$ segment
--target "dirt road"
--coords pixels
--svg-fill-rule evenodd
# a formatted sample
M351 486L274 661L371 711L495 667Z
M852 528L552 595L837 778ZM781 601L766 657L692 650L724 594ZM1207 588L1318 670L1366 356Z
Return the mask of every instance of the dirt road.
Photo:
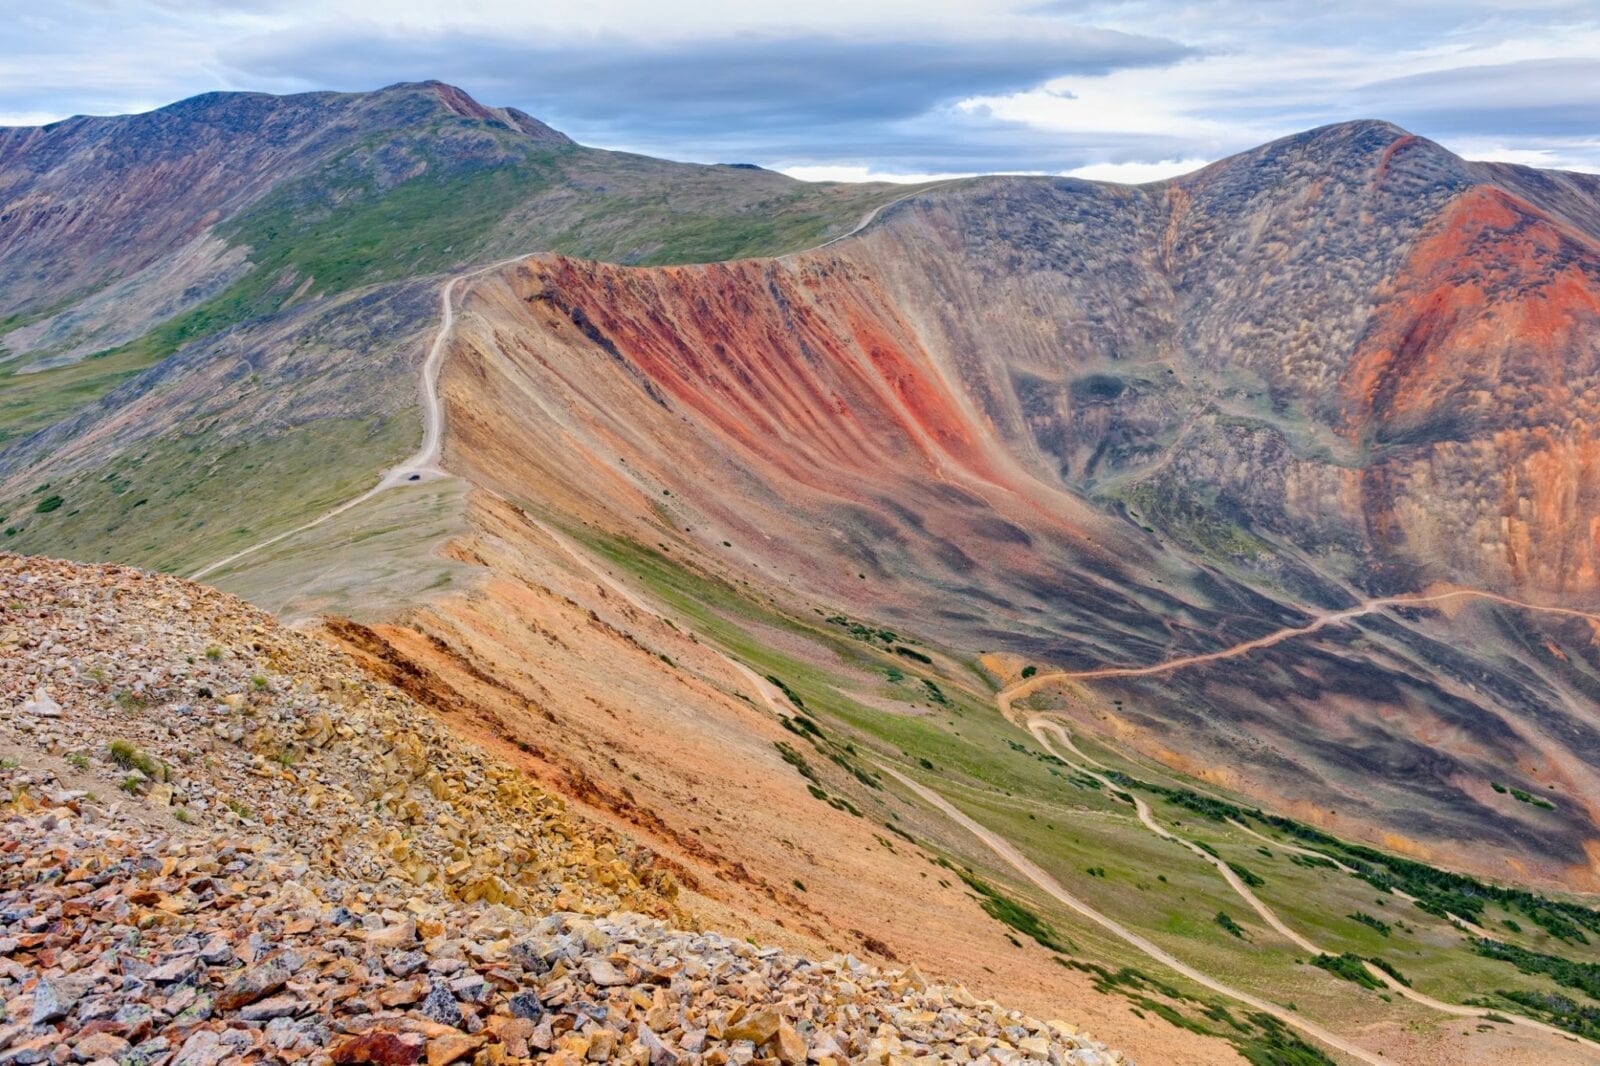
M1142 667L1101 667L1080 671L1055 670L1042 672L1009 687L1000 694L1007 704L1001 710L1009 715L1011 702L1055 681L1067 680L1074 681L1156 675L1204 663L1233 658L1301 636L1307 635L1329 626L1391 607L1424 606L1459 599L1479 599L1532 611L1585 619L1600 625L1600 613L1560 607L1533 604L1485 591L1470 589L1459 589L1437 594L1406 594L1372 599L1356 606L1321 614L1304 626L1284 628L1221 650L1176 658Z
M1314 955L1339 954L1317 944L1289 926L1253 892L1225 861L1190 841L1172 833L1157 822L1147 802L1089 766L1068 759L1052 744L1047 734L1054 734L1071 753L1084 758L1060 723L1039 716L1028 721L1028 729L1044 748L1075 770L1100 782L1109 792L1126 794L1134 803L1140 822L1159 837L1180 844L1216 869L1237 895L1276 932L1302 950ZM1413 989L1370 962L1364 962L1365 969L1392 993L1431 1009L1454 1016L1481 1018L1497 1013L1486 1009L1443 1002ZM1567 1043L1578 1043L1600 1053L1600 1044L1579 1038L1554 1026L1520 1015L1499 1013L1512 1024L1558 1038ZM1287 848L1326 859L1325 855L1296 848ZM1280 841L1270 840L1272 846L1285 847ZM1354 873L1348 866L1335 863L1343 870ZM1240 828L1259 836L1235 821Z
M1071 895L1055 878L1032 862L1008 841L969 818L938 794L886 764L882 769L946 817L970 833L1015 870L1053 898L1149 957L1199 985L1271 1016L1329 1047L1371 1066L1380 1066L1385 1060L1292 1011L1220 982L1176 958L1152 942Z
M454 293L457 285L465 279L493 270L526 257L518 256L453 276L441 284L440 291L441 318L421 370L419 386L424 437L417 451L385 473L373 487L298 526L252 544L230 555L215 561L189 575L189 580L199 580L245 557L318 526L360 505L386 490L405 484L413 484L448 476L438 465L442 447L444 412L436 384L455 318Z

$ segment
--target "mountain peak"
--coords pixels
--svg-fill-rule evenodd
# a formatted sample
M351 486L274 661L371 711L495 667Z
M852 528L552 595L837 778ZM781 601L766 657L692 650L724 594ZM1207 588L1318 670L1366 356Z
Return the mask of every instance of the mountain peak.
M316 91L288 94L219 90L199 93L148 112L106 116L77 116L41 127L47 130L78 129L107 134L193 123L202 126L258 130L270 114L278 124L317 123L340 113L365 114L383 124L405 125L441 111L454 116L515 130L533 139L555 145L573 145L572 139L519 109L488 107L461 88L438 79L394 83L376 90L352 92Z
M1197 180L1235 185L1248 190L1278 183L1316 181L1332 174L1355 180L1357 175L1367 174L1380 181L1401 172L1426 185L1463 186L1472 182L1468 164L1444 147L1386 120L1358 119L1325 125L1294 133L1221 160L1187 177L1174 179L1181 183Z
M373 96L419 94L431 96L448 110L462 116L486 121L496 118L494 110L482 104L463 89L435 78L421 81L396 83L374 91Z
M1324 125L1307 130L1298 136L1311 137L1342 137L1382 135L1394 138L1414 136L1410 131L1388 120L1372 118L1357 118Z
M517 108L512 107L494 108L483 104L462 88L437 79L428 79L423 81L398 82L367 94L374 97L395 96L430 96L448 112L463 118L506 126L534 139L555 144L573 144L571 138Z
M1272 141L1245 155L1276 154L1286 151L1302 151L1314 156L1338 157L1353 154L1362 156L1390 152L1398 146L1409 148L1415 146L1452 159L1458 158L1441 146L1419 136L1392 122L1378 119L1355 119L1319 126Z

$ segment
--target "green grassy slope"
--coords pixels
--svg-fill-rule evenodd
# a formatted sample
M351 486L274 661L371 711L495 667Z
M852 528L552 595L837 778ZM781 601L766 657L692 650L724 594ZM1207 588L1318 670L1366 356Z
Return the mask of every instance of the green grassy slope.
M1043 749L1035 738L1000 717L993 704L994 685L962 650L931 647L901 634L882 635L872 622L794 609L670 553L582 530L568 531L750 667L775 680L803 709L787 725L796 736L785 758L813 787L813 796L884 824L888 846L921 848L970 884L994 919L1010 927L1017 951L1047 951L1063 963L1096 972L1105 987L1152 1013L1226 1037L1254 1062L1323 1062L1289 1033L1176 976L1037 890L962 831L918 815L916 797L902 796L881 768L888 765L932 788L972 818L1016 845L1078 898L1220 980L1346 1033L1380 1017L1422 1031L1463 1023L1347 976L1348 957L1375 960L1422 992L1449 1002L1535 1017L1593 1038L1600 1001L1600 913L1584 903L1491 884L1325 834L1082 737L1074 738L1091 758L1114 769L1125 789L1145 796L1160 824L1234 865L1281 919L1330 953L1318 960L1277 934L1202 858L1141 826L1129 801ZM1511 950L1485 948L1481 937L1450 919L1459 912ZM1037 696L1036 711L1070 711L1057 697ZM1495 1027L1509 1023L1491 1018L1465 1023ZM928 658L927 664L894 650L903 647ZM1357 868L1354 875L1336 868L1331 858Z

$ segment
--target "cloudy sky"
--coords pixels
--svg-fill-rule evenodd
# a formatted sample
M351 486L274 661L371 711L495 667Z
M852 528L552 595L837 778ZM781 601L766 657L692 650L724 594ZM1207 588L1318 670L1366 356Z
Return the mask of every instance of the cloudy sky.
M755 162L807 177L914 176L995 171L1049 172L1130 181L1166 176L1299 129L1357 117L1386 118L1469 156L1600 171L1600 5L1591 0L1103 0L805 0L450 0L52 0L0 0L0 125L37 124L68 116L139 111L208 90L370 89L397 81L436 78L458 84L486 103L518 106L586 143L696 161Z

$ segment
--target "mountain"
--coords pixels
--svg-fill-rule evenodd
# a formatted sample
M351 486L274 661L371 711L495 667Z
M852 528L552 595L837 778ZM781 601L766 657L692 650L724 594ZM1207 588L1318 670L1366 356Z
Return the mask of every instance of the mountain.
M453 87L423 82L365 94L210 94L141 116L78 120L5 133L0 154L0 258L4 258L0 303L0 499L25 495L47 480L97 517L94 529L19 529L12 545L89 557L115 557L138 535L140 559L177 570L252 542L254 531L290 521L306 499L327 503L404 454L416 432L412 378L437 309L438 281L469 263L485 264L535 247L628 262L669 262L787 250L840 233L897 188L805 184L765 171L683 165L582 148L521 113L484 108ZM243 528L206 526L199 514L243 511L245 484L255 511ZM333 446L358 469L336 473L320 460ZM282 512L270 501L294 497Z
M1037 1015L1072 1014L1140 1060L1317 1062L1315 1047L1353 1061L1545 1063L1600 1053L1592 1012L1600 848L1595 464L1589 460L1600 282L1600 178L1470 162L1385 122L1352 122L1295 135L1169 181L1133 187L1045 177L987 177L915 187L810 185L744 166L689 166L582 148L525 116L425 82L360 95L210 96L135 118L80 120L3 135L0 246L13 251L0 376L0 506L5 548L195 573L303 625L465 738L528 772L674 871L694 912L804 951L842 947L989 989ZM405 459L439 397L443 452Z
M0 142L7 205L5 259L0 278L8 293L8 313L43 308L169 263L222 219L233 216L283 183L343 158L372 151L372 136L420 128L430 134L428 150L456 165L494 161L501 147L490 131L504 133L506 142L555 148L570 146L570 140L517 111L485 108L451 86L429 83L397 86L376 94L310 93L286 98L264 94L208 93L150 113L113 119L74 118L40 128L8 128ZM415 145L388 145L370 160L368 178L381 186L400 183L418 163ZM198 248L185 259L204 258Z
M1507 181L1384 125L1359 123L1293 138L1167 184L1130 189L1051 179L984 179L896 204L861 238L785 259L644 271L554 257L526 261L476 285L443 386L453 414L449 467L499 495L710 566L954 648L1085 672L1213 652L1378 596L1465 587L1549 607L1592 610L1594 479L1583 398L1595 371L1597 247L1580 225L1593 218L1600 181L1577 177ZM1492 840L1476 868L1593 889L1595 756L1592 618L1461 600L1462 621L1387 615L1152 680L1110 678L1095 687L1136 744L1250 775L1252 793L1334 826L1331 814L1406 837L1418 854L1443 855L1464 840ZM1494 781L1563 796L1555 814L1497 802ZM540 397L540 418L518 413L525 396Z

